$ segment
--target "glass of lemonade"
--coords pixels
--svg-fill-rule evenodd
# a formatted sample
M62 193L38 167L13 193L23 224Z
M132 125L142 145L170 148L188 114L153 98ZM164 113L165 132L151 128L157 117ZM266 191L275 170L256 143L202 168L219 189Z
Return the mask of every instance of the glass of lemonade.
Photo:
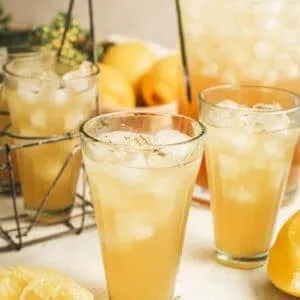
M10 123L10 121L8 109L7 102L5 98L4 92L2 92L2 88L4 84L4 80L3 67L7 62L16 58L32 57L38 54L39 49L37 48L27 49L19 48L11 49L4 48L0 47L0 103L0 130L7 130ZM7 193L11 193L12 189L8 169L0 171L0 192ZM19 182L19 174L18 172L16 155L15 151L12 151L12 163L14 179L14 184L17 192L20 193ZM2 146L5 144L13 144L13 140L7 136L2 136L0 139L0 145ZM7 156L4 151L0 151L0 164L7 164Z
M173 299L175 281L181 254L186 224L194 186L202 155L204 144L205 128L198 122L184 116L144 113L125 112L100 116L87 121L82 127L81 134L84 161L92 194L95 209L96 221L101 239L103 257L109 295L111 300L168 300Z
M198 106L198 95L200 91L211 86L222 84L244 84L273 86L290 90L300 94L300 1L288 0L231 0L179 0L181 7L184 42L192 92L192 102L187 101L184 88L179 103L179 113L196 118L198 118L199 111ZM293 200L299 179L300 159L300 143L295 151L285 197L286 201ZM206 165L202 165L199 175L199 184L207 188Z
M210 87L201 93L201 117L207 128L206 159L208 178L212 200L212 206L216 251L217 259L222 263L239 268L253 268L259 266L265 262L270 245L277 213L287 181L293 155L299 136L300 108L300 101L299 96L288 91L275 88L243 85L239 86L225 86Z
M9 110L13 133L28 139L17 138L14 143L23 144L39 141L41 137L54 137L78 130L83 121L91 117L95 105L98 68L89 62L84 63L76 69L62 75L57 75L56 71L63 68L56 63L53 55L41 54L30 57L12 60L4 66L5 76L5 97ZM29 216L34 216L41 206L51 186L58 175L70 153L79 142L79 137L73 139L35 146L28 147L16 150L22 190L25 206ZM54 187L43 207L38 221L50 223L60 221L68 217L73 205L81 159L81 154L79 150L72 158Z

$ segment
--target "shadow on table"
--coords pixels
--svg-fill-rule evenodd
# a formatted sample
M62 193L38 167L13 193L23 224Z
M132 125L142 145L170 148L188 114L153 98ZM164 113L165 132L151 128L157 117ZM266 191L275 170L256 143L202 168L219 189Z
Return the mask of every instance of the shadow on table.
M215 253L213 248L209 247L202 247L198 246L200 247L194 247L188 250L188 251L187 255L193 259L194 260L203 262L215 260Z
M267 280L256 281L252 283L254 290L255 300L294 300L298 299L298 298L291 296L288 295L283 293L273 286L271 282L270 282L266 279Z

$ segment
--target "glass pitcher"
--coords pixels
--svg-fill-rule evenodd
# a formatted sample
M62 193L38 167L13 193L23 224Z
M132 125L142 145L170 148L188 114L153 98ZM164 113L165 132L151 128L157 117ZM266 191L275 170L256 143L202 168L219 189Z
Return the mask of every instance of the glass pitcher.
M179 113L197 118L199 117L198 96L200 91L208 87L221 84L246 84L270 86L287 89L300 94L300 1L290 0L230 0L177 0L179 28L183 66L188 79L187 85L183 87L178 107ZM296 192L299 177L300 161L300 145L298 142L295 153L285 194L284 201L292 200ZM202 163L198 179L198 184L207 189L206 165Z

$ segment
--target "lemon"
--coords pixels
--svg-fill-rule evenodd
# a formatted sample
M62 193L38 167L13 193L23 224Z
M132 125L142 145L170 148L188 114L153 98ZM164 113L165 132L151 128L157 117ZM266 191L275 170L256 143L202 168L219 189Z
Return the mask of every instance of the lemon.
M149 106L167 104L174 101L179 99L179 64L180 60L178 55L171 55L160 60L141 78L138 89L141 97L145 104Z
M75 300L79 299L86 300L90 300L94 299L93 295L86 289L77 284L67 277L51 270L18 266L7 269L0 269L0 300L26 300L53 299Z
M100 68L99 85L100 108L101 110L101 104L106 105L133 107L135 106L135 97L133 89L127 80L122 73L113 67L104 64L100 64Z
M296 297L300 297L300 255L299 257L300 249L300 210L287 221L281 229L273 246L270 251L267 267L267 271L270 279L275 286L281 290Z
M5 269L1 269L0 272L0 299L3 300L19 300L21 294L23 290L27 283L27 281L21 277L15 277L10 271Z
M115 68L122 72L125 77L134 88L140 77L153 65L157 58L156 58L155 54L151 51L147 45L141 42L134 41L132 42L125 42L117 44L113 46L108 50L103 59L103 63L110 66Z
M20 297L20 300L42 300L46 299L51 300L90 300L94 299L93 295L88 291L80 286L74 283L67 279L61 280L53 278L41 278L30 281L24 289Z

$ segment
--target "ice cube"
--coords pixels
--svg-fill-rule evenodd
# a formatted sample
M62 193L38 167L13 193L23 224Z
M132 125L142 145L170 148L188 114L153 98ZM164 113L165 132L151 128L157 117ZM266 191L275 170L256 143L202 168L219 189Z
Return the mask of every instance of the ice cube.
M43 130L47 128L47 115L45 111L43 110L36 110L34 111L33 111L29 118L30 118L30 122L35 128Z
M111 160L113 156L113 150L108 146L104 145L100 145L96 143L94 143L90 142L92 143L87 143L84 148L84 152L86 152L87 157L92 160L95 161L100 161L104 162L107 161L111 161Z
M255 46L254 49L254 55L255 55L257 59L262 60L266 60L270 57L271 57L273 52L273 48L270 42L264 40L260 40Z
M86 75L87 76L92 74L93 72L93 65L92 63L88 61L85 61L80 65L79 70L82 75Z
M154 143L157 145L163 145L177 143L184 142L190 139L191 138L187 135L183 133L176 130L167 129L165 130L161 130L156 133L154 137Z
M66 86L71 88L78 92L81 92L86 90L90 87L91 83L90 78L89 80L88 75L92 74L93 69L92 71L93 65L89 62L83 62L80 66L78 70L71 71L67 73L63 76L63 80L65 81Z
M283 113L277 114L253 114L254 122L262 127L263 131L270 132L274 132L288 129L290 124L290 119L287 114ZM279 103L267 104L262 103L258 103L253 106L253 109L256 111L267 112L278 111L282 109L281 105Z
M155 134L154 139L154 143L159 147L151 153L150 153L147 159L149 165L157 167L164 167L169 166L183 162L190 156L194 153L195 149L195 144L191 143L185 143L178 145L168 146L164 147L163 145L181 143L189 140L190 138L189 136L181 132L174 130L161 130Z
M223 180L228 180L237 179L239 178L241 174L241 170L243 167L238 158L232 155L220 154L219 159L219 169L220 175Z
M67 116L65 116L64 121L65 132L66 131L72 131L77 129L86 118L86 117L82 112L78 111L72 111L74 112L69 112Z
M42 73L40 77L40 81L42 86L46 86L50 87L55 88L60 86L60 77L53 71L49 70L47 71Z
M154 235L155 229L155 224L152 220L151 211L150 213L146 211L140 210L136 210L136 212L133 208L127 211L116 213L114 218L115 224L116 233L117 233L116 241L119 247L127 246L137 242L145 240L150 238Z
M225 108L236 109L244 107L244 106L230 99L225 99L221 101L218 104L218 106Z
M66 73L63 77L64 82L65 80L65 86L72 89L77 92L81 92L87 90L89 87L90 83L88 78L83 77L81 73L78 71L73 71Z
M243 186L237 186L228 191L230 196L230 198L239 203L250 203L254 201L255 201L256 197L255 192L250 190L250 189Z
M57 105L66 105L67 102L71 100L73 93L71 89L65 88L59 88L55 90L54 101Z
M224 136L223 135L223 139L227 140L230 146L230 150L237 155L240 155L252 150L253 145L254 141L253 142L253 137L247 132L242 131L244 130L239 131L237 130L233 130L229 132Z
M24 83L24 85L20 85L17 91L19 97L21 101L22 101L26 104L34 103L37 99L38 94L40 90L40 86L35 84L29 84L27 87Z

